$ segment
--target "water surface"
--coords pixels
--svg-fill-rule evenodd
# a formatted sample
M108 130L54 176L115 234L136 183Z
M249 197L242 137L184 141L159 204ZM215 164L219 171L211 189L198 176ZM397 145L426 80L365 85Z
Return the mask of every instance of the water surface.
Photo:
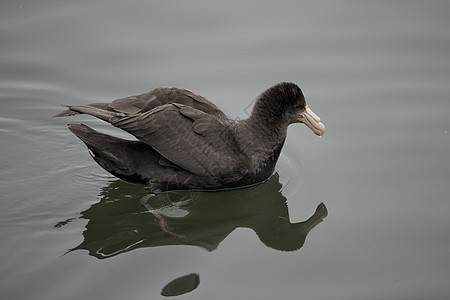
M0 56L0 186L2 197L0 204L0 289L3 299L159 299L182 294L185 299L449 299L450 266L450 158L449 122L450 100L450 25L448 1L225 1L52 1L6 0L0 6L1 49ZM68 119L51 119L64 105L108 101L163 86L187 87L212 100L233 118L245 118L255 97L266 88L279 81L294 81L302 87L308 102L328 128L321 140L302 125L291 125L275 177L261 187L224 193L173 193L154 199L158 214L166 216L172 235L162 231L156 218L138 203L146 191L140 186L125 183L107 174L92 160L83 144L64 125L75 121L124 138L128 136L100 121L84 116Z

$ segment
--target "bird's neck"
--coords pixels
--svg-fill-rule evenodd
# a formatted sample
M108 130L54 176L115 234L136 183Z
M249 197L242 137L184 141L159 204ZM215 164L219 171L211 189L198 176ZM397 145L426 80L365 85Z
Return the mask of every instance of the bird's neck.
M260 168L268 168L267 172L272 173L278 159L286 137L287 130L287 126L281 126L284 124L268 124L266 120L259 120L258 118L250 117L247 119L239 121L241 123L239 127L246 133L239 136L239 142L242 153L245 153L250 159L254 170L260 171Z
M252 113L244 122L249 131L253 133L255 137L257 137L265 141L266 143L271 144L272 147L279 144L283 143L286 137L287 133L288 122L277 116L271 116L269 115Z

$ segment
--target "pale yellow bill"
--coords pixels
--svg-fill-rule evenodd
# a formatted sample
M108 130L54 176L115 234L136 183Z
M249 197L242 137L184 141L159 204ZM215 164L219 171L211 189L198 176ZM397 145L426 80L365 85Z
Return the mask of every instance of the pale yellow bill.
M299 122L303 123L311 129L316 135L321 136L325 133L325 128L324 124L320 122L320 117L318 117L306 104L305 110L300 113L299 116Z

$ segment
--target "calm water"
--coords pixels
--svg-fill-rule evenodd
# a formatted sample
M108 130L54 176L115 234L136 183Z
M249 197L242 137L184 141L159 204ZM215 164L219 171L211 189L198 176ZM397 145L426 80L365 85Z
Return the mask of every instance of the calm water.
M184 299L448 299L450 295L450 36L449 1L107 1L5 0L0 5L0 137L0 194L0 292L3 299L160 299L185 292ZM163 86L187 87L212 100L233 118L244 118L253 99L268 86L281 81L296 81L303 89L310 106L320 115L328 130L320 140L301 124L289 127L288 139L274 177L264 185L244 190L216 193L171 193L152 200L159 214L166 217L172 233L163 233L156 218L139 204L144 188L120 181L106 173L91 159L83 144L65 128L67 122L84 123L104 132L127 136L104 123L85 116L68 119L51 119L64 105L107 101Z

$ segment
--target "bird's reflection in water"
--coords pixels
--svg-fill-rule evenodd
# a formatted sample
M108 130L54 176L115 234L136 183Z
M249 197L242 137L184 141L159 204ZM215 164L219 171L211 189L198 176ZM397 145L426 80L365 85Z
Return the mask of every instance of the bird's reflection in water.
M308 233L328 215L324 204L320 203L312 216L305 221L297 223L290 223L286 199L282 194L278 174L275 174L265 183L249 188L218 192L170 192L149 199L149 204L153 209L151 213L141 205L139 199L147 193L144 188L118 180L113 182L101 191L101 201L80 214L81 218L88 219L82 244L69 251L81 249L88 250L90 255L103 259L139 248L169 245L188 245L197 246L212 252L234 230L239 227L252 229L267 247L284 251L292 251L302 248Z
M89 251L89 254L100 259L106 258L138 248L171 245L194 245L212 252L236 227L251 228L265 245L274 249L285 251L292 251L301 248L309 231L328 215L324 204L320 203L312 216L304 222L290 223L286 198L280 193L281 187L277 173L265 183L249 188L220 192L171 192L150 198L150 204L154 209L153 214L149 212L140 204L139 199L146 194L145 190L135 185L116 180L102 190L100 202L93 205L81 214L81 218L89 220L84 231L84 241L72 250L84 249ZM162 228L159 217L165 220L167 228Z

